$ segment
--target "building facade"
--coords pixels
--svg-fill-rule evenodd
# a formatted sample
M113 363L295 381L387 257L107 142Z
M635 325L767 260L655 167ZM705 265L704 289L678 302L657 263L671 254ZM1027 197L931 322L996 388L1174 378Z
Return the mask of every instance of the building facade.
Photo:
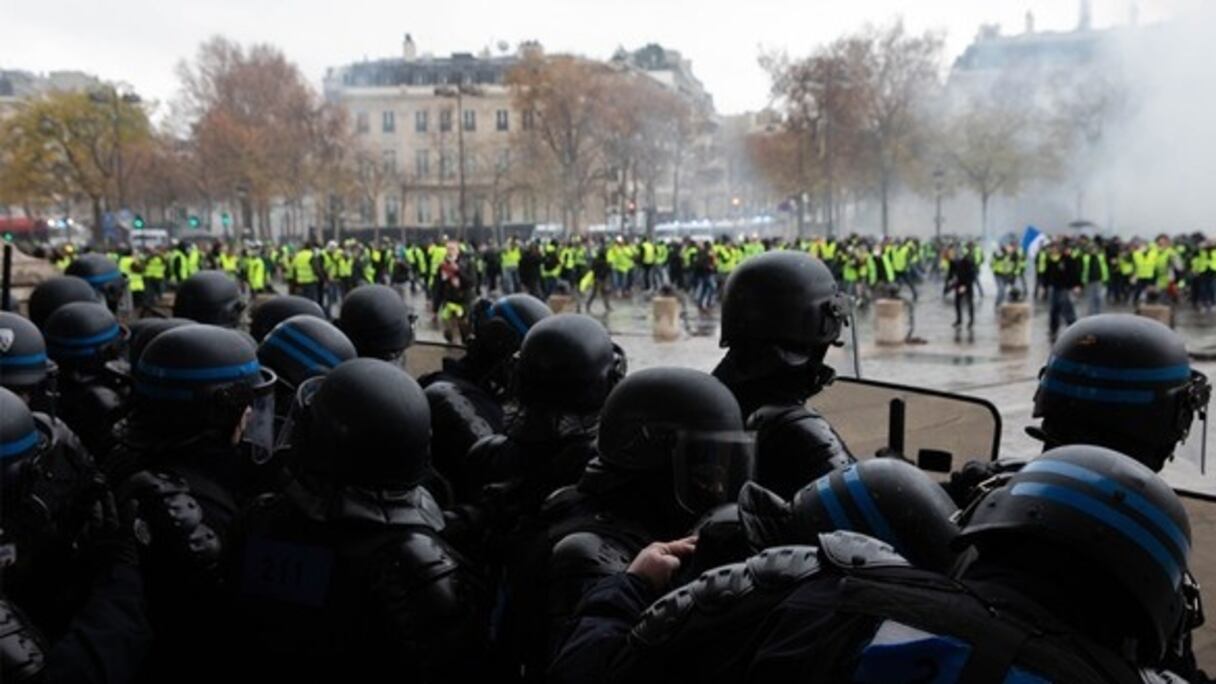
M547 218L535 197L512 185L511 135L528 122L512 106L506 75L523 54L455 53L448 57L420 56L410 35L406 34L401 57L362 62L330 69L323 80L326 97L346 107L363 160L359 174L362 199L345 212L348 227L419 227L426 228L491 227L541 223ZM523 44L521 51L540 49L536 44Z

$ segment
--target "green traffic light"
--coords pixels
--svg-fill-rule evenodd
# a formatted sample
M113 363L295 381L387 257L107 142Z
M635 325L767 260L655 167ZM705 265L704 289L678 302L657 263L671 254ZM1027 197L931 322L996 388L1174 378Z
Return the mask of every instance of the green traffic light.
M231 215L225 211L221 216L223 226L227 226L231 225Z
M191 215L188 220L189 227L193 229L199 228L200 224L200 218L194 215Z
M3 239L7 242L12 242L14 238L14 236L12 232L5 232L3 236Z
M136 229L143 229L145 225L145 222L142 216L136 215L133 221L133 227Z

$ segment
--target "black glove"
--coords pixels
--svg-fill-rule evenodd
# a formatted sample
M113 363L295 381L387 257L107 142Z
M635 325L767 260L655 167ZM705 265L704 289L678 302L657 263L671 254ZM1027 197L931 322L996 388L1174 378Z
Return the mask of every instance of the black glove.
M103 573L120 564L134 566L138 564L138 555L131 526L123 524L118 512L113 493L107 488L99 490L93 501L80 538L82 555L87 568L93 576Z

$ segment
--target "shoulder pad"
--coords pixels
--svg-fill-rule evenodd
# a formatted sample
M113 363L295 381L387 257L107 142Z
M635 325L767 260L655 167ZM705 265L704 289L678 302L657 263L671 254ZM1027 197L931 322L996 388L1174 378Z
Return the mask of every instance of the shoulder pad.
M542 516L548 519L564 517L564 513L570 510L586 499L586 495L579 491L577 485L567 485L554 490L545 500L542 506Z
M448 380L439 380L426 387L424 392L432 411L432 423L437 413L442 413L466 426L470 435L474 435L479 439L492 435L496 431L457 384Z
M632 554L618 542L595 532L581 531L564 536L553 548L549 565L551 577L598 575L608 575L624 571L632 560Z
M910 563L895 551L893 547L882 541L866 535L849 531L836 531L819 534L820 550L825 560L838 569L848 572L867 569L898 567L911 567Z
M466 456L466 461L470 464L478 464L487 463L502 449L511 441L506 435L500 434L493 434L477 440L470 448Z
M719 629L734 629L751 617L762 614L800 581L817 573L820 567L815 546L788 546L767 549L744 562L723 566L704 573L694 581L665 595L646 610L630 634L630 641L640 646L649 647L670 641L681 633L690 634Z
M220 537L204 520L204 512L185 479L175 474L162 471L141 471L132 476L122 488L122 499L134 502L133 530L137 541L144 547L185 559L193 566L210 569L217 566L222 549Z
M410 529L405 531L392 547L392 565L401 572L407 574L414 582L425 583L433 582L459 570L460 564L455 554L436 536L421 530Z
M808 413L805 407L797 404L787 405L763 405L747 418L746 425L748 430L771 429L797 420Z
M44 669L46 649L41 636L22 612L5 599L0 599L0 672L6 682L23 682L33 680Z
M791 505L775 493L754 482L746 482L738 497L739 519L749 544L754 548L761 549L776 545L788 540L788 528L791 516Z
M123 397L112 388L101 384L92 384L87 387L84 395L92 405L99 411L99 415L108 421L114 418L124 407L125 403Z

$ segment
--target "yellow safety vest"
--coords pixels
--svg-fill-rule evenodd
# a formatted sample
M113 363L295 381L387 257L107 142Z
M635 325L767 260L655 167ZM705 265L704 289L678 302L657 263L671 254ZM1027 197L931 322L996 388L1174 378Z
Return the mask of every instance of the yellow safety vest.
M294 277L294 282L300 285L307 285L317 282L318 279L313 266L313 251L310 249L303 249L293 257L292 270Z

